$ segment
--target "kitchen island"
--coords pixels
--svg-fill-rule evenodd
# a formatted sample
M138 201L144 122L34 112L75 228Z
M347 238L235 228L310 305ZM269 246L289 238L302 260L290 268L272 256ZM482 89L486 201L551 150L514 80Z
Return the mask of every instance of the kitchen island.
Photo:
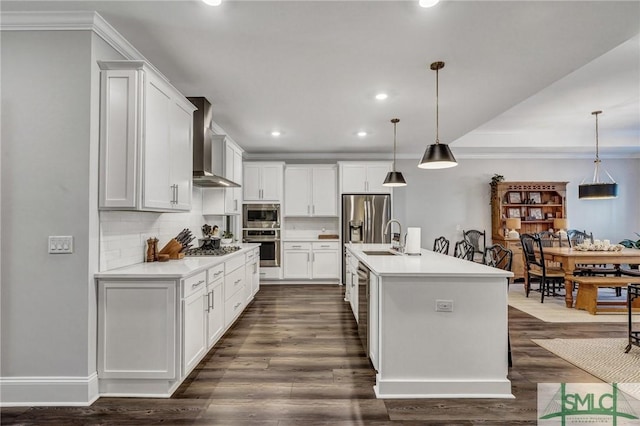
M346 271L351 280L347 279L348 299L360 298L359 323L367 322L367 352L377 372L375 392L379 398L513 398L508 374L508 349L507 280L513 273L422 249L420 256L386 255L390 245L376 244L346 244L347 256L353 261ZM360 264L359 275L353 273L354 260ZM364 281L368 283L368 289L354 290ZM367 282L363 271L367 271L369 278ZM358 313L354 308L354 315L358 321Z
M239 316L259 289L259 244L238 244L239 250L228 254L217 256L197 256L163 262L142 263L95 274L98 298L98 391L100 396L153 397L169 397Z

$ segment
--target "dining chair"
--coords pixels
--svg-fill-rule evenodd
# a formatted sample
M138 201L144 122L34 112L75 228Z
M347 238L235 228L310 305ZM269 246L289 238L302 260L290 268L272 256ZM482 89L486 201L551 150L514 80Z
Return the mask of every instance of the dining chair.
M439 236L441 237L436 238L434 242L433 249L434 252L443 254L448 255L450 242L443 236Z
M614 265L600 264L575 264L574 275L581 276L592 276L621 275L620 269ZM593 244L594 240L592 232L582 231L575 229L571 229L567 231L567 235L571 247L587 242ZM622 296L622 287L615 287L616 296Z
M484 257L486 246L486 232L478 230L470 230L464 231L463 229L463 239L470 243L473 246L474 250L473 260L477 262L484 263Z
M454 248L454 257L466 260L473 261L474 251L474 246L465 240L461 240L456 242Z
M576 229L568 229L567 232L567 236L571 247L572 247L578 244L581 244L586 241L593 243L594 239L592 233L588 233L585 231L580 231Z
M508 271L511 271L513 252L509 249L499 244L495 244L486 248L484 253L485 265ZM513 363L510 342L510 337L508 333L508 366L512 367ZM507 288L509 285L510 279L507 277Z
M544 303L544 296L554 296L559 295L555 292L564 285L564 270L548 266L544 259L543 243L539 234L522 234L520 238L526 265L527 283L525 291L527 298L533 282L537 281L539 285L538 289L541 293L541 303Z

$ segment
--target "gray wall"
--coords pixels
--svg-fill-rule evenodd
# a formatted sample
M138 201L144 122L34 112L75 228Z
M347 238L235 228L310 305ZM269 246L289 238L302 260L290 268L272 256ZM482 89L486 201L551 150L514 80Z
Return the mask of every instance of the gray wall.
M619 184L619 198L610 200L578 200L578 186L583 178L591 179L593 171L593 161L588 159L571 160L567 159L503 159L497 160L459 159L459 165L455 168L439 170L425 170L417 168L417 160L402 160L397 162L397 169L402 172L408 183L407 187L394 189L394 212L404 225L422 227L422 246L430 249L433 245L433 240L442 234L453 242L462 239L461 229L484 229L491 235L490 189L489 183L494 173L503 175L507 181L568 181L567 192L567 213L570 228L586 229L593 232L595 238L617 241L635 236L634 232L640 232L640 159L631 159L604 159L602 165L609 171Z
M0 375L4 377L53 376L86 377L95 371L95 294L92 276L98 265L97 177L98 73L94 55L108 56L102 59L118 59L122 58L87 31L15 31L2 33L1 59L2 63L1 88L2 93L1 218L2 236L1 283L1 352ZM46 252L48 235L73 235L75 248L72 255L51 255Z

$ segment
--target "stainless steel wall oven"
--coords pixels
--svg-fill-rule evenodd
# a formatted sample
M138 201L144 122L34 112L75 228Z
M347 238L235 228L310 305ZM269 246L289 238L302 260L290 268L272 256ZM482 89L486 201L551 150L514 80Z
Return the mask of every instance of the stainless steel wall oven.
M280 229L280 204L245 204L243 208L243 228L263 228Z
M279 267L281 264L281 248L280 229L266 229L262 230L256 229L245 229L243 232L243 243L260 243L260 267Z

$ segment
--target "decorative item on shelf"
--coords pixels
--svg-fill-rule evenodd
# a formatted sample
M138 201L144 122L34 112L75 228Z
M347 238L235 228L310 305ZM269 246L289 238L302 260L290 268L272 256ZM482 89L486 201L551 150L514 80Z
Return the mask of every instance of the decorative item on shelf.
M439 139L439 70L443 68L446 63L439 61L431 64L430 69L436 71L436 138L435 143L428 146L418 166L418 167L426 169L437 169L454 167L458 164L447 144L440 144Z
M587 184L583 183L579 184L579 199L605 199L616 198L618 194L618 188L617 184L611 175L607 171L603 169L606 174L611 181L610 183L602 182L600 180L600 165L601 161L599 157L598 120L598 115L602 113L602 111L595 111L591 113L596 117L596 145L595 168L592 182Z
M223 244L230 244L233 240L233 233L225 230L224 232L223 230L222 238L220 242Z
M405 186L407 185L406 181L401 172L396 171L396 124L400 121L397 117L393 119L391 119L391 123L393 123L394 129L394 139L393 156L392 171L388 172L382 186L394 187Z
M568 219L564 218L557 218L553 220L553 227L557 230L558 234L560 234L561 239L565 237L568 226Z
M541 193L539 192L532 192L530 193L529 194L529 199L532 204L541 204Z
M519 234L517 230L521 228L521 222L520 218L509 218L507 219L506 220L506 226L508 230L507 238L514 239L518 239L520 235Z
M529 208L529 216L532 217L532 220L543 220L542 209L540 208Z
M522 203L520 192L509 192L508 195L508 200L510 204L518 204Z
M491 179L490 185L491 191L490 203L492 203L497 192L497 189L498 183L504 181L504 176L499 174L494 174Z
M511 218L520 218L521 216L520 208L509 208L508 211L508 217Z

